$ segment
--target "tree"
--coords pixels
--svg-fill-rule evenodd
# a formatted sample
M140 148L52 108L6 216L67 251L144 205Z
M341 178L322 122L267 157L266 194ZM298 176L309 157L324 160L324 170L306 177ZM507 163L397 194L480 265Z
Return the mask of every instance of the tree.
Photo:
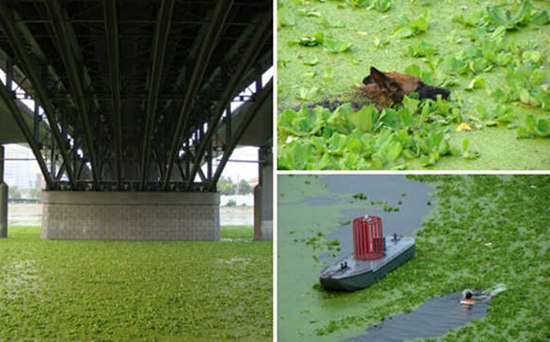
M251 185L245 180L243 179L239 182L238 187L238 193L243 195L251 193L253 189L252 189Z
M230 178L227 178L222 176L218 181L217 186L218 191L223 195L231 195L235 194L236 186L232 181Z
M9 198L12 199L21 199L21 193L18 187L19 186L10 186L8 192L9 190Z
M39 201L41 200L41 196L42 192L41 188L37 187L29 189L29 192L31 199L35 199Z

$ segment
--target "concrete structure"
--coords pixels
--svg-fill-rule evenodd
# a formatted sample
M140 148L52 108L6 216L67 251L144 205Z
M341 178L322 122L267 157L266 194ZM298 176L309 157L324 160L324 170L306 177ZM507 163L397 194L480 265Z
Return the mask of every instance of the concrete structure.
M260 182L254 189L254 240L273 240L273 156L271 147L263 147L259 149L259 155L260 165L259 169L260 177Z
M7 236L8 209L7 205L8 203L8 186L4 182L4 147L0 144L0 238L6 238Z
M219 240L220 236L219 227L219 194L201 192L189 193L135 192L76 192L44 191L42 196L43 202L43 216L42 239L88 239L111 240Z

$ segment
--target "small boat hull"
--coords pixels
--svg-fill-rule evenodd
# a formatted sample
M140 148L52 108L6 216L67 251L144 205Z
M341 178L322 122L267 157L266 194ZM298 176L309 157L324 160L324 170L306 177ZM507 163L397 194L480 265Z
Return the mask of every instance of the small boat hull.
M397 239L386 237L386 244L387 248L384 257L376 260L356 260L352 255L339 261L335 264L324 268L320 275L320 283L326 290L337 291L353 291L365 288L369 286L377 280L412 258L415 253L415 240L411 237L406 237Z

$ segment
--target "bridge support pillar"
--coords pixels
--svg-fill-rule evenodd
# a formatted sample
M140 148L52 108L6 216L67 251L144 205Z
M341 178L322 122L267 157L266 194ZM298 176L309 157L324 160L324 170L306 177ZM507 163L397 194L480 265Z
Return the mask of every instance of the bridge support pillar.
M254 240L273 240L273 160L272 147L260 147L259 152L259 179L259 183L254 190Z
M8 214L8 185L4 181L4 147L0 144L0 238L7 238Z
M42 195L43 211L42 239L98 240L219 240L220 236L219 219L219 207L220 199L218 193L208 193L190 192L186 193L148 192L78 192L44 191Z

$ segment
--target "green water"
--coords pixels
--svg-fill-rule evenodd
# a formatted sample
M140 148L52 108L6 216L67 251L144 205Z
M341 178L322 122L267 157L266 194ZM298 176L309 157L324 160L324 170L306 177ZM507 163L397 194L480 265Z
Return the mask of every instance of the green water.
M490 314L481 320L453 330L441 339L447 341L471 341L483 336L488 341L499 341L507 339L541 341L550 338L550 319L548 300L550 292L550 176L438 176L424 177L436 190L431 213L424 218L423 228L416 233L417 256L367 289L351 293L328 293L318 289L318 275L324 264L313 259L324 251L318 244L306 243L320 234L329 235L338 225L341 209L365 208L365 202L351 198L353 193L330 193L316 176L278 176L279 191L278 222L278 341L337 341L365 334L365 329L380 322L382 318L412 310L431 298L467 288L488 288L502 282L508 290L498 295L489 306ZM305 197L331 197L339 204L315 205L299 204ZM357 192L369 193L360 189L361 184L367 184L371 176L365 175L364 182L357 182Z
M272 242L252 242L253 227L222 227L221 236L232 241L210 242L180 242L72 241L41 241L39 227L13 227L9 227L9 239L0 239L0 341L218 341L223 340L272 341Z
M297 8L305 8L320 13L321 18L296 15L296 26L278 28L278 106L280 110L302 104L297 98L301 88L309 89L315 87L320 89L319 97L345 93L360 85L363 78L368 75L370 66L376 66L379 70L403 72L406 67L413 63L426 68L421 59L407 56L406 52L409 46L425 40L437 46L441 55L445 56L445 50L457 51L469 45L468 40L460 37L465 28L462 24L452 22L451 17L464 9L465 13L483 9L490 2L469 0L449 1L393 1L390 11L381 13L374 10L354 9L335 1L320 2L318 1L286 1L295 3ZM475 161L456 157L445 157L433 167L434 169L475 170L495 169L499 170L550 169L550 139L517 139L516 130L503 127L487 128L472 132L455 132L456 125L451 125L451 140L458 148L463 139L470 139L470 149L481 153L481 157ZM470 92L464 90L473 77L459 77L457 86L451 87L452 93L451 99L461 98L463 104L462 115L478 115L475 109L477 104L492 109L498 102L487 94L496 87L502 87L505 83L506 68L498 68L482 75L487 82L486 87ZM295 40L306 34L313 34L318 31L353 44L351 52L331 54L318 47L288 46L287 42ZM428 31L414 38L400 39L393 35L393 30L399 23L398 19L402 14L414 19L426 9L430 10L432 17ZM542 26L529 26L508 34L519 42L532 40L538 44L537 49L547 58L549 51L550 25ZM520 105L511 105L517 115L514 123L524 125L526 115L549 116L549 111ZM344 24L342 28L326 28L319 24L322 18L333 24ZM550 3L546 1L533 1L534 5L550 12ZM377 49L374 43L375 37L390 44ZM423 169L419 162L410 164L410 169ZM318 60L317 65L309 66L303 62ZM311 77L312 72L317 76Z

